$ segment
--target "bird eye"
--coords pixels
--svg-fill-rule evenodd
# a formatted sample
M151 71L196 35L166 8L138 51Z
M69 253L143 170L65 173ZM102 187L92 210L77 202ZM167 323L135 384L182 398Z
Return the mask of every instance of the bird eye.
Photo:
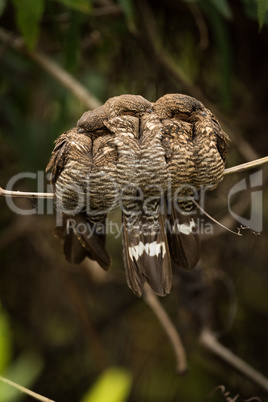
M83 128L79 128L77 132L80 133L84 133L87 131Z

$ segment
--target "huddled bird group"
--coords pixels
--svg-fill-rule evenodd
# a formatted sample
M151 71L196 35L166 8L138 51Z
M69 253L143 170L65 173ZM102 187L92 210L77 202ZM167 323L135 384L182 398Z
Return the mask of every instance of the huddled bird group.
M138 296L142 295L144 282L148 283L157 295L164 296L170 292L172 281L172 269L180 268L191 269L196 265L199 259L199 244L195 216L195 203L202 189L214 189L222 179L228 146L228 136L222 129L216 117L200 102L194 98L183 94L166 94L153 103L138 95L122 95L108 99L104 105L92 111L85 112L79 120L76 127L60 135L56 142L47 170L51 169L56 207L62 218L61 223L57 228L57 233L64 241L64 252L68 262L79 263L86 257L97 261L106 271L112 262L105 246L105 226L108 212L120 207L122 212L122 238L124 263L128 285Z

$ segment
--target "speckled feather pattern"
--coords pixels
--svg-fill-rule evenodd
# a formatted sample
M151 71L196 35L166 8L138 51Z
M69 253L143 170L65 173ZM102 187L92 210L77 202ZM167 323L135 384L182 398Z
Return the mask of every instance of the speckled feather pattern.
M110 258L105 248L105 232L100 235L95 230L92 236L80 235L75 228L72 236L66 235L68 216L76 219L77 223L86 223L95 229L96 225L100 223L104 226L107 212L120 206L122 211L124 262L128 284L137 295L141 296L144 282L148 282L156 293L162 296L170 292L172 277L172 270L178 266L191 270L199 259L199 242L192 229L195 225L193 217L183 214L173 206L170 212L161 209L168 200L177 201L182 209L186 211L193 208L192 201L178 201L181 196L193 195L193 188L198 191L204 187L215 188L222 179L228 147L228 136L223 132L217 119L203 104L194 98L181 94L167 94L152 103L138 95L123 95L108 99L104 105L92 111L85 112L79 120L76 127L62 134L57 140L47 169L51 169L57 208L66 217L62 228L65 253L68 260L79 262L86 256L96 260L106 270L110 264ZM176 232L168 231L165 227L167 221Z

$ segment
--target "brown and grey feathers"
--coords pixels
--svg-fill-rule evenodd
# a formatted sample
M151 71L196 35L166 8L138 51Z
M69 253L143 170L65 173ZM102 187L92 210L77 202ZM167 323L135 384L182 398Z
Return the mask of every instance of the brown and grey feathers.
M78 127L87 131L95 131L102 130L105 125L106 121L115 117L123 115L130 115L138 117L147 111L151 109L152 104L140 95L129 95L127 94L114 97L107 100L103 105L96 109L92 111L88 111L84 113L78 121L77 124Z
M199 191L215 188L222 179L228 147L228 136L223 132L217 119L203 104L194 98L181 94L167 94L153 103L138 95L123 95L108 99L104 105L92 111L85 112L78 121L77 127L61 135L57 140L47 169L51 169L57 208L63 217L62 226L57 228L58 234L64 239L64 252L69 261L79 263L86 256L97 261L105 269L109 268L110 258L105 248L105 221L108 212L119 206L122 212L123 232L122 236L124 265L128 284L135 294L141 296L146 281L157 294L163 296L170 292L172 280L172 268L180 267L191 270L198 262L200 249L196 216L193 198L198 199ZM87 231L79 230L87 227ZM101 226L103 231L97 230Z
M102 195L106 194L105 182L111 181L112 179L103 174L105 180L99 181L99 174L103 173L98 170L99 157L99 149L105 150L109 160L116 159L116 147L110 147L110 138L106 138L106 150L103 144L103 138L97 138L93 141L91 137L82 133L79 133L77 127L62 134L57 140L48 165L47 170L51 169L52 175L51 181L55 191L55 201L57 212L57 223L56 234L63 239L65 256L69 262L78 263L82 261L86 256L98 262L104 269L108 269L111 262L110 257L105 248L105 221L106 215L105 211L110 208L114 203L113 197L104 197L104 201L101 205L101 209L95 208L100 204L99 197L103 201ZM114 192L111 196L115 197Z

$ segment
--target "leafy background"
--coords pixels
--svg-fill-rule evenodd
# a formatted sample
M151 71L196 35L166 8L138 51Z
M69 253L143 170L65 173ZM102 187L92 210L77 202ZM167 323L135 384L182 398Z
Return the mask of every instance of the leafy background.
M59 242L53 237L54 217L50 214L27 216L16 215L8 207L4 199L0 200L0 374L57 401L73 402L124 401L203 401L215 387L223 383L233 396L268 398L261 388L239 374L200 346L199 334L203 325L208 324L216 331L226 330L219 339L222 343L262 373L268 377L267 324L267 207L266 168L263 168L263 232L260 237L245 231L241 238L226 232L202 239L202 267L189 274L175 273L172 294L161 301L181 334L188 358L189 373L181 378L176 375L174 354L164 332L154 315L141 299L136 298L126 286L123 270L120 239L109 238L107 243L113 258L112 272L105 274L89 261L77 267L65 263ZM268 53L267 0L132 1L128 0L1 0L0 5L0 26L13 35L7 40L0 39L0 184L3 188L12 176L21 172L42 172L47 164L55 138L63 131L73 126L87 107L37 63L31 55L42 52L85 86L101 103L112 96L124 93L140 94L153 101L165 93L180 92L195 96L213 109L231 138L228 166L267 155ZM223 219L235 228L236 224L229 218L227 204L229 188L250 173L228 176L214 193L209 195L206 204L208 212L218 219ZM33 400L0 383L0 400L4 402ZM246 217L249 212L249 194L243 194L235 201ZM36 190L37 182L31 178L18 181L17 190ZM25 52L16 51L12 44L17 34L23 37L27 48ZM216 401L224 400L222 395L216 393L207 400ZM18 205L22 208L31 208L30 202L20 200ZM116 222L119 218L116 212L112 217Z

